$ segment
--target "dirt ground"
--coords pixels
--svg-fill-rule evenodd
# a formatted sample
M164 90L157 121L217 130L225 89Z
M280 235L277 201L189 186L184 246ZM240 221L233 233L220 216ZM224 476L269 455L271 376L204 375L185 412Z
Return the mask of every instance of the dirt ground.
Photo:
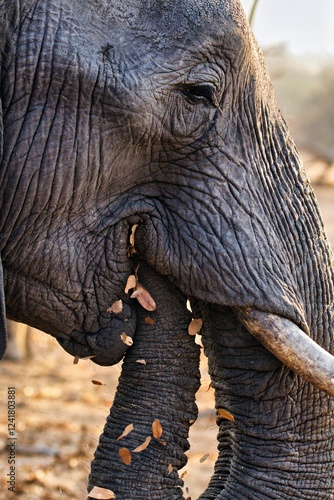
M51 337L36 331L32 339L34 355L29 361L14 362L7 360L1 362L0 367L1 380L0 393L0 482L1 499L45 500L86 499L86 483L92 457L114 396L118 377L120 373L120 365L106 368L96 366L89 359L73 365L73 358L64 352ZM185 496L195 500L204 489L212 472L216 454L216 430L213 393L209 387L206 360L202 358L202 386L198 393L199 418L191 430L189 462L183 471L185 486ZM8 450L7 388L15 386L16 395L16 458L15 470L16 494L7 490L7 475L10 471L8 461ZM330 241L334 246L334 181L328 178L326 184L316 189ZM311 178L317 180L322 165L313 165L307 170ZM103 385L94 385L91 380L99 380Z

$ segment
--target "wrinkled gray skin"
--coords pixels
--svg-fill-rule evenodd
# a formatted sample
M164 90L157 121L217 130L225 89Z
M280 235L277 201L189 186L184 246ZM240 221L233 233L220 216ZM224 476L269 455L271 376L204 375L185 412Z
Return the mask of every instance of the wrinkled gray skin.
M234 312L247 307L290 320L329 352L333 352L333 274L331 256L314 196L301 168L299 156L280 115L262 59L237 0L126 1L108 0L1 0L2 24L1 97L0 239L4 289L1 302L0 319L4 326L4 293L8 317L33 325L55 336L68 352L107 365L120 360L126 348L120 337L122 331L135 339L126 357L116 400L93 462L89 490L95 485L113 490L119 500L153 500L182 498L176 471L184 462L188 428L194 417L193 396L197 386L197 357L195 345L182 349L189 317L184 302L189 297L195 315L204 318L203 340L216 393L216 405L235 415L233 423L219 418L219 454L215 475L202 499L334 499L333 398L300 377L270 354L241 323ZM138 223L134 244L143 262L141 278L158 298L155 325L146 325L143 310L123 291L134 264L127 254L131 226ZM121 445L133 449L149 432L153 418L161 418L168 445L155 442L134 458L131 465L122 465L117 452ZM124 427L133 421L138 433L114 442ZM106 311L119 298L125 303L121 315L112 315ZM193 383L178 385L183 366ZM132 360L138 355L153 361L145 366ZM150 326L155 334L151 343L144 337ZM160 380L164 372L170 383L148 383ZM131 411L131 401L144 401ZM4 327L0 347L5 348ZM176 342L167 343L172 331Z

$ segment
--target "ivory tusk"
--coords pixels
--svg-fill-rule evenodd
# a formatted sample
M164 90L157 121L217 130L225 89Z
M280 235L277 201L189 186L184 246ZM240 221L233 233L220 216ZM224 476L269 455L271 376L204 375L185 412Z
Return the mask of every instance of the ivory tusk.
M334 357L315 342L295 324L291 321L285 318L253 308L234 307L234 310L238 317L251 333L273 354L283 363L304 379L325 392L331 396L334 396Z

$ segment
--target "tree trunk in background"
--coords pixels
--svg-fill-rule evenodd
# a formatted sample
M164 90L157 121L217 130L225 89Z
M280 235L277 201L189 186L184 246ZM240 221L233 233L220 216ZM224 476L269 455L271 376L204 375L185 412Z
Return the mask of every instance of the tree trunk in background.
M184 483L178 476L177 470L183 467L186 462L185 451L189 448L188 439L189 428L197 416L197 408L195 402L195 394L199 387L199 348L188 333L188 326L192 318L186 307L186 299L176 289L142 263L139 273L139 282L145 286L156 302L157 307L155 312L149 313L138 305L138 323L133 346L129 348L124 361L115 399L93 460L88 490L95 486L111 489L115 493L117 500L171 500L183 498L181 487ZM162 424L162 437L157 439L152 436L152 424L157 418ZM135 429L127 436L117 441L123 432L125 427L133 423ZM145 450L137 452L132 451L142 445L149 436L153 437ZM131 464L122 463L131 457ZM124 454L123 461L118 453ZM125 447L128 451L119 451Z

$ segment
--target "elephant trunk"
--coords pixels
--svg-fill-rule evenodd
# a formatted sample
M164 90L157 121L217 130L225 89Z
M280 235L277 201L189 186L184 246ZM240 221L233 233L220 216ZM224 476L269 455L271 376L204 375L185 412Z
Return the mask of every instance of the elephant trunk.
M154 298L157 306L155 312L149 314L142 307L138 306L138 325L133 346L129 348L124 361L115 399L93 460L88 489L90 492L94 486L111 489L118 500L170 500L183 498L182 488L183 482L178 476L177 470L184 466L186 462L185 452L189 447L187 438L190 425L196 420L197 412L195 401L195 394L199 387L199 348L188 333L188 327L191 317L186 308L184 296L165 280L158 276L143 263L139 272L139 280ZM127 426L133 425L133 430L119 440Z
M203 344L209 359L209 369L215 393L219 430L219 456L215 466L215 471L208 488L200 498L204 500L242 500L246 499L265 500L272 498L291 499L293 490L297 498L313 499L316 490L318 499L330 499L332 494L332 479L334 472L334 451L332 447L333 424L329 416L333 409L333 399L320 390L306 382L277 360L248 332L231 308L211 307L204 319Z

